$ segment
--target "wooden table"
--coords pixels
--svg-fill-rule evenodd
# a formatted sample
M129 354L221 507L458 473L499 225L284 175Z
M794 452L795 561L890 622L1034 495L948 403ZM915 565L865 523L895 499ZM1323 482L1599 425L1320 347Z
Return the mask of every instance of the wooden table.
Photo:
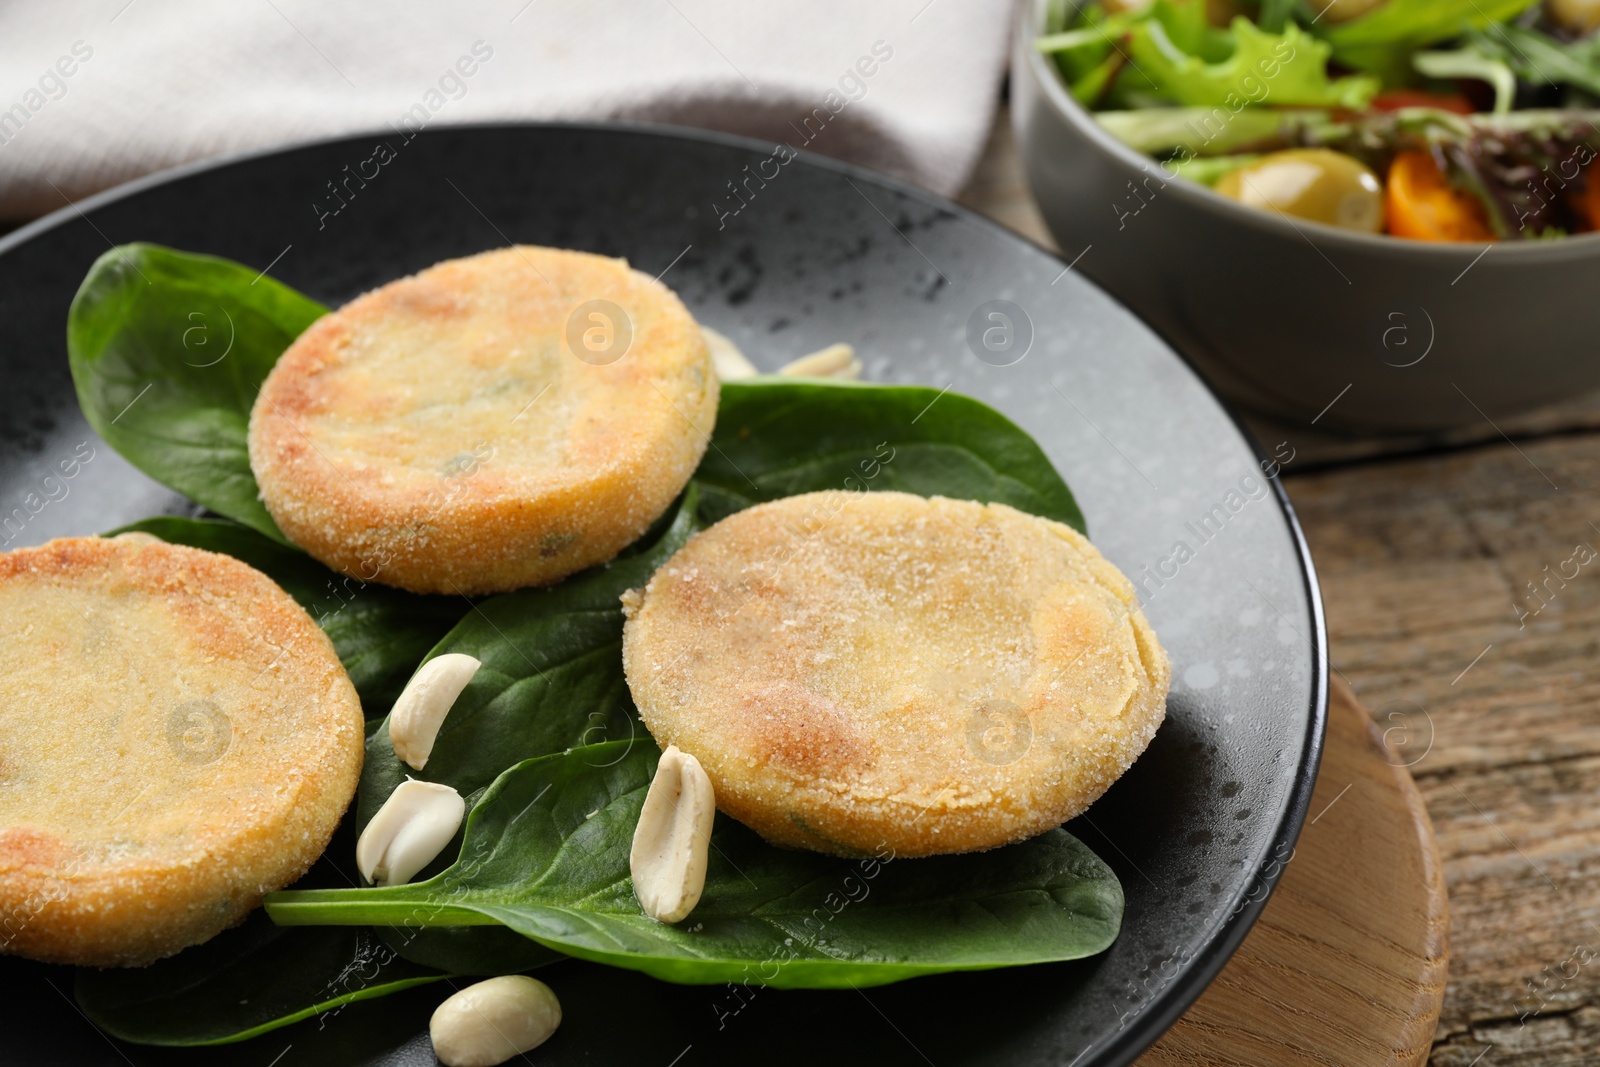
M1600 546L1600 396L1586 396L1511 420L1430 438L1349 440L1282 423L1258 426L1262 440L1291 438L1309 462L1284 476L1322 578L1334 668L1383 727L1397 728L1436 833L1450 899L1450 979L1429 1062L1434 1067L1550 1067L1600 1063L1600 557L1534 601L1528 589L1563 568L1571 575L1578 546ZM1054 246L1030 200L1003 112L963 202L1041 243Z

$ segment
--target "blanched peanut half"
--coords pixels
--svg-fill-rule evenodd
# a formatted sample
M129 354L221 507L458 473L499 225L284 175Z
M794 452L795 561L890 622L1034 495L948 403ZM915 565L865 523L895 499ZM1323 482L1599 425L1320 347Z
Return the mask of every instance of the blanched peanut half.
M696 758L670 745L663 753L640 814L629 855L636 898L647 915L663 923L675 923L688 916L698 902L704 888L715 807L714 791L709 778Z
M408 779L397 787L363 831L357 843L356 858L361 873L376 886L405 884L440 854L461 824L465 811L464 800L455 789L446 785Z
M410 679L391 711L389 719L389 733L396 755L416 771L424 768L446 716L463 690L481 666L480 660L467 654L447 653L426 661Z
M702 325L701 330L710 349L716 374L720 381L731 381L758 376L760 372L744 355L740 349L729 338L717 331Z
M853 347L845 343L837 343L788 363L779 369L778 375L806 377L827 377L847 379L859 379L862 372L862 364L855 357Z
M436 1057L447 1067L493 1067L543 1044L558 1028L562 1016L559 1001L551 989L541 981L522 975L509 975L481 981L454 993L437 1008L430 1019L430 1033Z

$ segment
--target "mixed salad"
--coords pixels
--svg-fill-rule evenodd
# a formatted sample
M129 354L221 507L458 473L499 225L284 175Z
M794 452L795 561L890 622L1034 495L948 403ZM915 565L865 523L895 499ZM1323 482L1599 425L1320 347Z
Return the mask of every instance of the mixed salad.
M1069 92L1121 141L1159 160L1165 169L1248 205L1352 230L1423 240L1472 242L1553 238L1600 230L1600 41L1600 0L1082 0L1053 0L1038 48L1054 61Z

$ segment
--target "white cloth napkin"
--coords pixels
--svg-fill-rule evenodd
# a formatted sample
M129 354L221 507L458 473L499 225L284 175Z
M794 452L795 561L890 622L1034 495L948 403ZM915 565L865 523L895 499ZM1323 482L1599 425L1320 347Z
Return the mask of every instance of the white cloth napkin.
M960 189L985 141L1005 63L1008 5L1002 0L457 0L446 3L404 0L17 0L0 8L0 218L14 221L38 215L133 177L191 160L363 130L524 119L661 121L744 134L865 164L949 195Z

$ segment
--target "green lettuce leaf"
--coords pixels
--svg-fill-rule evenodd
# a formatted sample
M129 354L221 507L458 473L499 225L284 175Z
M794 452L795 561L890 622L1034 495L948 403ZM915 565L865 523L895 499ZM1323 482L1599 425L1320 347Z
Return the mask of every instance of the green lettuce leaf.
M1592 35L1566 43L1534 29L1514 26L1496 26L1491 29L1469 33L1469 48L1502 63L1522 79L1535 85L1562 84L1574 86L1600 96L1600 35Z
M1326 66L1333 48L1291 23L1280 35L1262 30L1241 15L1234 19L1230 31L1235 43L1231 54L1217 62L1185 50L1184 45L1196 46L1198 38L1174 39L1171 26L1186 24L1157 16L1137 26L1129 36L1130 67L1154 88L1157 95L1180 105L1226 107L1235 113L1250 105L1363 108L1381 87L1376 78L1360 75L1329 79ZM1169 5L1167 0L1157 0L1156 6Z

